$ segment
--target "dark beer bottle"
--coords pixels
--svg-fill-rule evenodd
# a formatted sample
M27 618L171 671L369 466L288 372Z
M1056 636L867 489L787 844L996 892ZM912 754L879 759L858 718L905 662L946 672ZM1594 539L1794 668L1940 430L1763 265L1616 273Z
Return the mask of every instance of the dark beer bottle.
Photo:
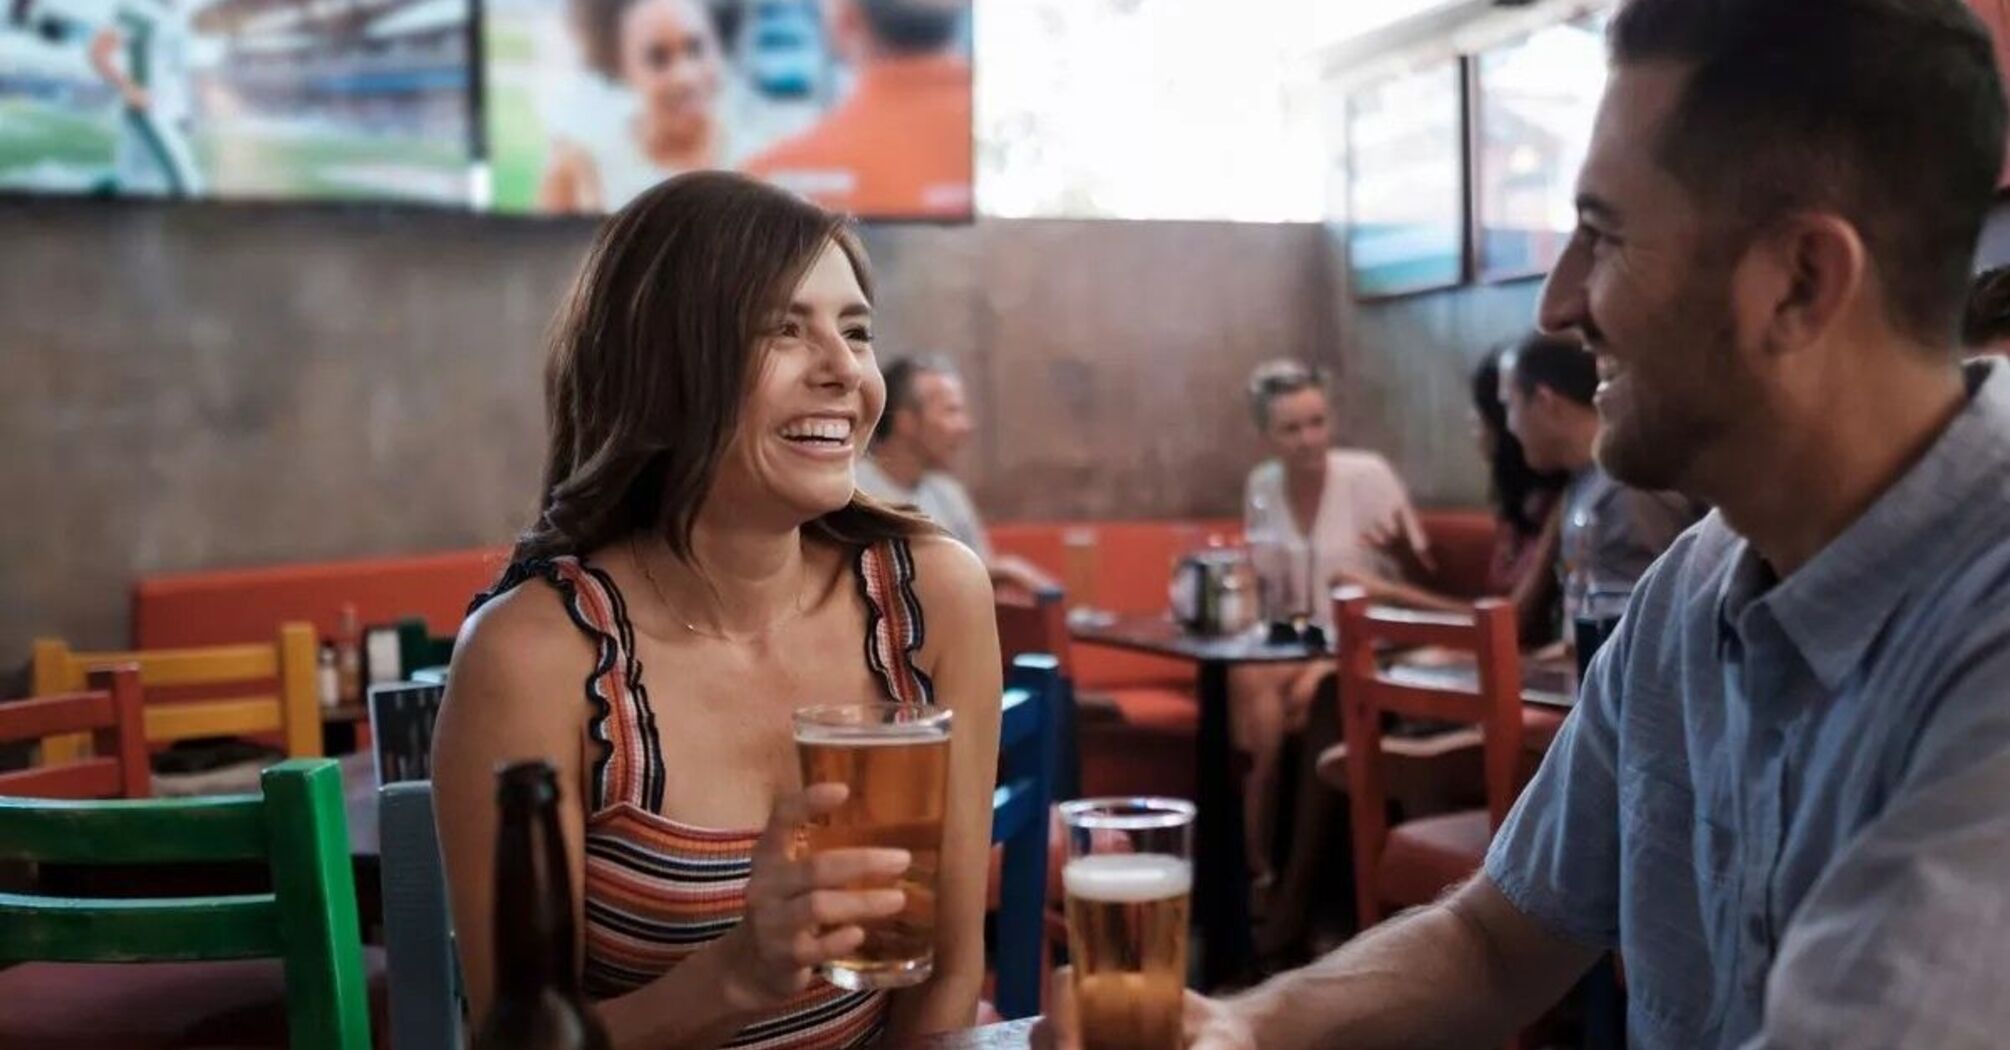
M498 773L499 827L496 856L493 1003L473 1042L474 1050L607 1050L609 1039L580 996L575 958L575 930L569 884L569 869L557 813L558 789L554 768L542 761L512 763Z

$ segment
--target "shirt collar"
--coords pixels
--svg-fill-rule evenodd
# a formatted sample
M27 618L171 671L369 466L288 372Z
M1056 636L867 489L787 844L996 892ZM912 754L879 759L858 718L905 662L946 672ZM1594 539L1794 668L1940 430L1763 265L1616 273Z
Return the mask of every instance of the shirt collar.
M2000 482L2010 468L2010 369L1990 361L1970 363L1965 370L1969 400L1920 460L1911 467L1840 534L1790 577L1779 581L1749 543L1743 543L1721 585L1718 604L1720 629L1732 633L1754 606L1764 606L1828 691L1838 690L1919 580L1924 555L1952 541L1962 510L1979 486Z

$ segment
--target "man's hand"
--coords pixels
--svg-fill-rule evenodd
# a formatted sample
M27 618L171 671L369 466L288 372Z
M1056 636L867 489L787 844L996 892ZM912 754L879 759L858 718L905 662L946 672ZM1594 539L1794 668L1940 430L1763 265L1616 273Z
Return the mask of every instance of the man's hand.
M1182 1008L1182 1046L1190 1050L1257 1050L1253 1033L1232 1003L1211 999L1191 990L1185 990ZM1034 1050L1084 1050L1071 967L1061 967L1053 974L1048 1013L1036 1025L1030 1037Z

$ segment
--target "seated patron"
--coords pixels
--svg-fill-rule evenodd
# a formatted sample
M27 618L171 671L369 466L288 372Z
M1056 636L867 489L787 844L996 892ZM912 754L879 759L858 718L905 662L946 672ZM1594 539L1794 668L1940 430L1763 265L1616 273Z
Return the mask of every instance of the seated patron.
M1962 341L1971 354L2010 354L2010 266L1999 266L1981 273L1971 285L1962 323Z
M978 559L926 521L857 496L856 445L878 420L885 392L873 353L871 283L864 252L842 219L772 187L729 173L692 173L651 188L603 224L554 337L547 384L550 439L539 515L519 540L513 562L461 631L435 740L434 783L459 954L472 1016L486 1016L493 994L494 772L500 762L541 757L558 769L578 928L578 978L618 1047L852 1046L879 1032L893 1042L970 1024L985 969L982 931L1001 683L991 592ZM848 888L907 869L907 850L843 849L802 857L796 841L804 826L843 801L841 787L801 784L790 716L798 706L883 699L944 706L954 711L932 978L901 991L847 992L814 977L812 967L860 947L860 920L897 914L907 905L901 891Z
M1506 350L1491 351L1471 374L1472 428L1476 446L1490 473L1489 496L1498 525L1487 585L1488 594L1504 597L1515 605L1520 636L1524 644L1540 646L1554 640L1558 627L1558 577L1556 566L1563 475L1542 473L1529 466L1520 443L1507 427L1505 406L1500 397L1500 361ZM1435 611L1470 612L1473 599L1442 594L1409 579L1365 573L1342 573L1343 582L1362 587L1375 601Z
M1276 455L1252 469L1246 485L1247 535L1290 545L1302 552L1312 577L1307 610L1318 623L1330 622L1331 604L1316 597L1351 575L1394 575L1404 561L1429 563L1429 544L1405 488L1388 461L1372 451L1332 448L1331 408L1322 373L1296 360L1278 360L1257 367L1248 391L1253 418ZM1274 879L1268 859L1277 794L1278 757L1285 734L1302 726L1321 678L1332 673L1330 660L1236 666L1230 671L1231 733L1236 747L1251 758L1245 789L1245 832L1258 894Z
M1995 359L1963 366L1957 334L1972 255L2004 158L2005 101L1988 35L1960 0L1629 0L1610 23L1611 68L1577 191L1579 225L1542 292L1543 327L1581 335L1599 362L1597 458L1615 481L1645 491L1678 490L1718 508L1641 578L1617 632L1599 651L1577 706L1495 840L1482 872L1436 903L1390 920L1320 961L1225 1002L1188 995L1187 1043L1206 1050L1498 1046L1551 1005L1607 950L1623 952L1630 1045L1642 1050L2000 1048L2010 1023L2010 735L2010 369Z
M1531 466L1568 475L1561 514L1559 552L1563 587L1563 618L1567 624L1586 594L1595 591L1622 596L1630 592L1647 569L1705 510L1697 501L1678 493L1641 490L1615 481L1594 456L1601 430L1600 415L1593 402L1600 383L1596 360L1576 337L1533 335L1506 352L1500 368L1501 394L1509 427L1522 444Z
M1031 591L1056 585L1051 577L1020 557L998 554L991 545L981 517L969 493L953 473L954 461L974 428L962 380L948 363L932 358L905 358L889 363L885 369L886 409L873 433L867 455L860 460L856 472L860 490L880 502L917 511L978 555L996 583Z

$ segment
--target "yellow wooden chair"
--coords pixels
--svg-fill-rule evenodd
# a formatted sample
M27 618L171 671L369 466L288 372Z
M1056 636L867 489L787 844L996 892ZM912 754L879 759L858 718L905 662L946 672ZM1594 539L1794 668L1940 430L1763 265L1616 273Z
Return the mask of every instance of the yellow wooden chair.
M206 736L280 735L289 757L320 757L324 748L316 684L317 639L312 624L301 622L281 625L275 642L126 652L76 652L60 639L38 639L33 647L33 688L38 696L82 690L89 672L125 664L138 665L142 689L170 688L179 691L277 680L278 696L238 696L146 704L144 708L145 736L153 744ZM82 734L48 739L43 744L43 761L71 761L84 754L89 739Z

